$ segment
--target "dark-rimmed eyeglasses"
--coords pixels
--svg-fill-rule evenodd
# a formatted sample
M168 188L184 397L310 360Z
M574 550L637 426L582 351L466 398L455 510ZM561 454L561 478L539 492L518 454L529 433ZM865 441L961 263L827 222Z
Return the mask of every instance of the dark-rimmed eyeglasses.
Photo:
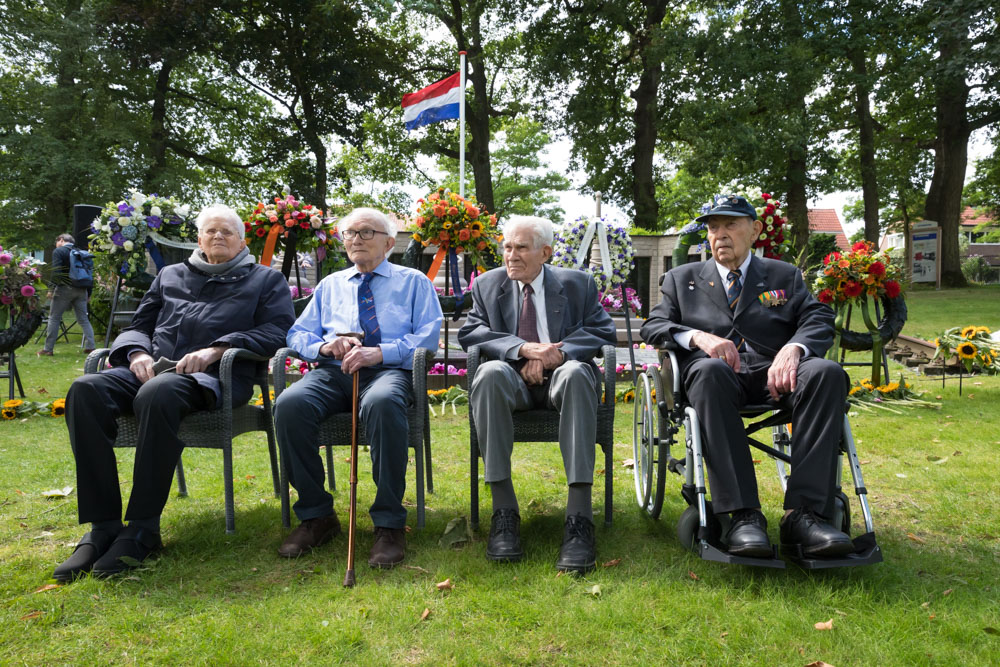
M374 238L375 234L387 234L387 232L370 229L355 230L347 229L339 232L343 240L353 240L356 236L361 238L363 240L370 240Z

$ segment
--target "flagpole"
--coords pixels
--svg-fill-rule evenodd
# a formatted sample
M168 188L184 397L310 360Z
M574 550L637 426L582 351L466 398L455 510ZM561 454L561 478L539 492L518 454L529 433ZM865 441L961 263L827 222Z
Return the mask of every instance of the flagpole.
M460 51L460 86L459 115L460 138L459 155L459 196L465 198L465 119L466 75L466 51Z

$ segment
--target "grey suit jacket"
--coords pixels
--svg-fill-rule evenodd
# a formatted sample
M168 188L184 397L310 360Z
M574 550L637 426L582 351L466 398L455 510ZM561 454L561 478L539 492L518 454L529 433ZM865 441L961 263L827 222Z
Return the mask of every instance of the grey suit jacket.
M551 342L561 342L568 359L589 362L599 353L602 345L616 343L615 327L612 320L600 304L595 282L587 272L543 265L547 325ZM516 335L519 317L517 286L508 278L504 266L487 272L475 280L472 287L473 307L457 337L464 350L476 344L492 359L505 359L509 352L526 342Z
M798 268L788 263L764 258L752 257L736 311L729 310L725 289L713 259L698 263L681 265L664 274L661 280L662 301L654 307L641 329L641 336L648 343L658 346L674 341L674 335L685 330L701 330L721 337L742 336L756 352L772 358L787 343L801 343L812 355L823 356L833 343L833 311L816 300L808 290ZM690 351L680 350L677 354L682 365L706 354L698 349ZM780 298L788 300L780 306L774 298L759 298L770 291L781 291Z

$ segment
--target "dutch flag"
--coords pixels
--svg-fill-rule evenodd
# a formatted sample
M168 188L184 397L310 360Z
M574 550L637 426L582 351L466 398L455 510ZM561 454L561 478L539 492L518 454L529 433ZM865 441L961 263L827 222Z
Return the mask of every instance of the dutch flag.
M402 105L406 130L412 130L433 123L449 119L459 119L459 105L461 93L460 72L456 73L416 92L405 94L402 99Z

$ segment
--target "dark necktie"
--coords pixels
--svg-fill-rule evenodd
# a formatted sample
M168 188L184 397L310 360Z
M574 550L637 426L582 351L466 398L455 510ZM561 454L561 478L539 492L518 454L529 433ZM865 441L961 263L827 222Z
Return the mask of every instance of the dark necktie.
M727 296L728 304L731 310L735 310L741 293L741 284L740 279L741 275L741 271L739 269L732 271L730 271L727 277L728 283L726 292Z
M370 284L375 273L362 274L362 281L358 290L358 308L360 324L364 332L363 346L370 347L378 345L381 341L381 334L377 318L374 299Z
M737 305L741 294L741 271L739 269L729 272L727 277L728 283L726 293L729 306L731 310L735 311ZM736 346L738 351L742 352L746 350L745 342L743 338L734 332L732 336L732 339Z
M528 342L539 343L539 339L537 327L537 315L534 303L532 298L533 290L529 283L523 287L522 295L523 301L518 327L518 337Z

